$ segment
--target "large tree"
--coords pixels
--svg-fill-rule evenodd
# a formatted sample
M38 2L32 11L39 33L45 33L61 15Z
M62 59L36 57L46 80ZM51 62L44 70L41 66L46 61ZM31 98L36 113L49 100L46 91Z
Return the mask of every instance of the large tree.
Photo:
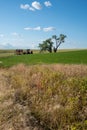
M66 35L62 34L61 33L59 37L58 37L55 35L52 36L52 39L54 39L56 44L54 47L54 52L57 52L58 47L63 43L65 42Z
M51 38L48 39L39 44L40 51L47 51L51 53L52 51L53 43Z
M49 51L51 53L53 48L54 48L54 52L57 52L58 47L62 44L60 43L63 43L65 41L66 35L62 34L61 33L59 37L58 37L55 35L51 36L53 37L46 40L41 43L40 43L38 47L39 47L41 52L44 51ZM54 47L53 44L55 43L56 43ZM54 43L53 41L54 38Z

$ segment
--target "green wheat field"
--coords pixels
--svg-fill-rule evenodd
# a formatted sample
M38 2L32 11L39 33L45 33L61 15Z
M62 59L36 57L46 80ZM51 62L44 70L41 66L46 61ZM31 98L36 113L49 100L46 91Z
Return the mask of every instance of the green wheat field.
M14 51L0 51L0 67L9 67L17 64L22 63L29 65L42 64L52 64L56 63L69 64L87 64L87 50L73 50L69 51L69 50L67 51L60 51L56 53L36 53L36 52L32 55L16 55L15 56Z

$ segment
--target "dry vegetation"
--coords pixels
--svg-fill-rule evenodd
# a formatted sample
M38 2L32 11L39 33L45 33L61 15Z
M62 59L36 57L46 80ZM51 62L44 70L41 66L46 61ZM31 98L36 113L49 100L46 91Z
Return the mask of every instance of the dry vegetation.
M19 64L21 65L10 67L12 68L6 69L0 69L0 130L86 130L87 128L87 66L83 65L44 65L26 66L22 64Z

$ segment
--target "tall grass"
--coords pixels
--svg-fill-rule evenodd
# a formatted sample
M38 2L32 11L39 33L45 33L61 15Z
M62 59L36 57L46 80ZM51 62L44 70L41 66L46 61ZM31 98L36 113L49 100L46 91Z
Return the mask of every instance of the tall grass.
M40 65L28 66L21 64L20 65L11 67L12 68L6 69L1 69L0 74L0 103L0 130L5 130L5 128L11 129L14 130L20 130L28 128L33 129L37 126L38 129L47 130L86 130L87 126L87 66L85 65L53 65ZM31 118L32 115L32 120Z

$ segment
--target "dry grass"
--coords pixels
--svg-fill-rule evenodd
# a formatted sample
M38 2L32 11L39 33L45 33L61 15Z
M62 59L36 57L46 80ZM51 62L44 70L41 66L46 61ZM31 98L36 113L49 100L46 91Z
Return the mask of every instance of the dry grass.
M86 130L87 126L87 66L85 65L61 65L63 64L56 65L58 64L52 65L44 65L26 66L23 64L19 64L21 65L10 67L12 68L6 69L1 69L0 72L0 130Z

